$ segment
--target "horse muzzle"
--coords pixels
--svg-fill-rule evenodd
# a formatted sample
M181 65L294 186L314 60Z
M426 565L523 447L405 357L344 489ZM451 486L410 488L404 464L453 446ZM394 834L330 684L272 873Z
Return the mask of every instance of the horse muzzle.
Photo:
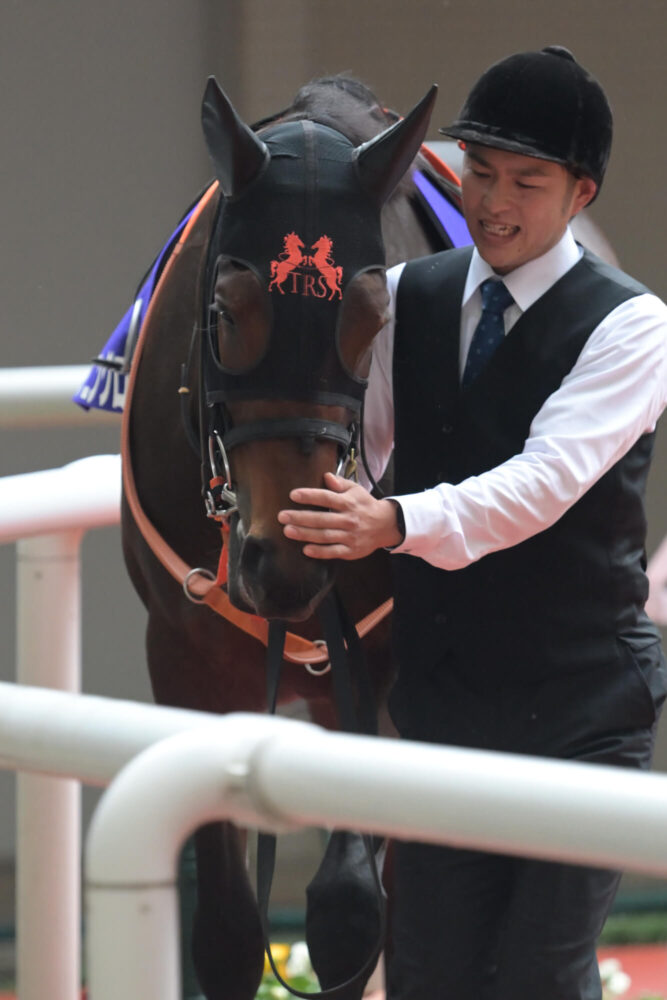
M269 620L276 619L290 622L303 621L310 617L333 583L333 565L329 562L310 560L302 554L293 542L281 547L271 539L250 534L244 537L237 531L236 544L230 545L229 562L229 596L233 604Z

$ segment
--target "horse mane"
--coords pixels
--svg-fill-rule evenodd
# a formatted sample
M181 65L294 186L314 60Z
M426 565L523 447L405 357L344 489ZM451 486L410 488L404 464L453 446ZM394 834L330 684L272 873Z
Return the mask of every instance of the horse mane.
M373 91L358 79L344 74L339 74L314 79L298 90L290 107L256 124L256 130L278 123L302 120L310 120L337 130L346 136L356 146L371 138L396 120L396 116L384 110Z

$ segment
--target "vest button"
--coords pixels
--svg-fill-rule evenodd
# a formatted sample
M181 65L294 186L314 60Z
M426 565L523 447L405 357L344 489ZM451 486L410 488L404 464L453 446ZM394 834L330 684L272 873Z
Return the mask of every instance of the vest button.
M447 614L442 613L436 613L434 620L437 625L446 625L448 620Z
M454 428L451 424L444 424L442 427L442 431L444 434L448 434L452 433Z

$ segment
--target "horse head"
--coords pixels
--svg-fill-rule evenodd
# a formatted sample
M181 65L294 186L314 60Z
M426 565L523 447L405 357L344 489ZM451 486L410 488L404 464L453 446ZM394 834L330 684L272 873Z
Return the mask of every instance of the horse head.
M209 79L202 106L203 131L223 197L210 243L206 299L211 308L203 330L201 406L214 474L221 469L238 508L230 517L229 592L233 604L262 616L293 621L308 618L333 581L333 564L305 558L298 544L285 538L276 516L279 510L290 506L289 491L296 486L321 486L324 472L343 469L355 442L374 338L383 325L387 306L381 221L382 207L414 158L425 135L435 97L434 87L406 118L358 146L335 128L306 119L275 121L256 134L242 121L213 78ZM326 269L300 251L305 246L326 251Z
M316 242L312 244L311 249L319 251L321 256L327 258L332 249L332 240L325 234L319 238Z

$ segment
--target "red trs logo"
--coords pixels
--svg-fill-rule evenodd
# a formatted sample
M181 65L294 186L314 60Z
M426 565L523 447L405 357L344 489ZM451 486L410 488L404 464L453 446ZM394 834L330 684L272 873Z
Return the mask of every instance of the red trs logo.
M284 248L278 259L271 261L271 280L268 287L270 291L276 288L281 294L285 294L285 283L289 293L322 298L328 295L328 299L332 300L336 294L342 299L341 283L343 272L342 267L336 266L331 254L333 241L324 234L309 248L316 253L309 255L302 254L305 245L296 233L292 232L284 236Z

